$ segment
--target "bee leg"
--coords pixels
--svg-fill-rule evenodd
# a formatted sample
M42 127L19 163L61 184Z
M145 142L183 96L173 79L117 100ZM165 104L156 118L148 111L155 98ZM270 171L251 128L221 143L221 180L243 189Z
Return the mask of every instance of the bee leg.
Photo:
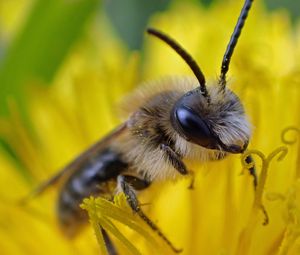
M194 188L195 179L195 175L194 171L189 171L190 177L191 175L191 180L189 185L188 188L189 189L193 190Z
M247 164L253 163L253 167L252 167L248 169L250 174L253 178L254 191L255 190L256 190L258 182L258 179L255 166L255 163L252 157L250 156L251 155L247 156L245 160Z
M150 181L145 179L141 179L137 177L129 175L122 175L124 179L124 183L125 182L130 185L135 189L133 190L142 190L150 186L151 182Z
M188 189L194 189L194 187L195 175L193 171L187 170L186 166L185 165L181 159L181 156L173 150L170 146L163 144L161 144L160 147L166 154L169 161L172 165L180 174L185 175L189 174L191 177L191 181L188 187Z
M119 175L118 178L118 185L125 194L126 196L127 201L129 205L135 213L137 213L142 220L154 231L159 235L174 252L178 253L182 251L182 249L178 249L173 246L173 245L168 239L154 223L148 218L140 208L140 204L137 198L135 190L131 184L127 182L126 183L126 179L130 179L131 177L127 175ZM135 177L136 179L135 181L136 185L139 181L143 184L146 181Z
M160 147L165 153L169 161L172 165L180 174L185 175L189 174L189 171L187 170L185 165L181 159L180 155L173 150L170 146L163 144L161 144Z
M116 249L107 233L102 227L100 227L101 233L102 233L106 248L109 255L117 255L119 254Z

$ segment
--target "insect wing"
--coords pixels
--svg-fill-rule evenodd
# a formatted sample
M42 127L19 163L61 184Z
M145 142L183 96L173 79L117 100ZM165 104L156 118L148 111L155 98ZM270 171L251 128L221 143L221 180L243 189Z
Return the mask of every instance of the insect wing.
M78 170L81 166L83 164L90 158L106 147L108 147L111 141L112 141L117 137L123 133L127 128L127 122L125 122L117 127L106 136L97 142L81 154L75 159L71 162L55 175L40 185L29 194L28 196L21 200L21 203L25 203L29 200L41 194L51 186L54 185L60 181L63 177L68 176L72 174Z

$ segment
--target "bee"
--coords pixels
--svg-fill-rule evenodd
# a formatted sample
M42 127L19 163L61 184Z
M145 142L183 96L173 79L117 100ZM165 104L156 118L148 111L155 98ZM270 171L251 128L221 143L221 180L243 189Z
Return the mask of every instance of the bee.
M145 189L154 181L172 179L191 174L182 159L195 159L201 162L222 159L228 154L236 154L243 153L248 145L251 134L250 125L241 102L237 95L226 86L227 82L226 76L228 71L231 58L253 1L254 0L245 0L244 4L223 58L219 79L212 86L206 86L205 76L193 58L174 40L162 32L152 28L147 29L147 33L158 38L175 50L193 71L195 78L183 79L165 79L138 90L127 99L130 103L129 109L130 115L127 121L120 125L105 137L84 152L57 174L36 189L32 195L40 194L48 187L58 182L61 183L57 206L57 213L59 221L66 234L70 236L75 236L87 221L87 216L79 206L83 199L90 196L103 196L107 194L113 194L117 190L125 193L129 205L175 252L179 252L156 225L147 217L141 209L136 192ZM105 231L101 228L110 254L116 254L116 250ZM254 168L250 168L250 173L254 178L254 186L258 182ZM252 160L249 156L246 161L251 162Z

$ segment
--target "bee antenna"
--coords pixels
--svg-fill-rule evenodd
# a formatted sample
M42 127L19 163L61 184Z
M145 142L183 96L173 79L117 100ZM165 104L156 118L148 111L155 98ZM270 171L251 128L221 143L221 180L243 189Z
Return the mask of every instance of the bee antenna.
M175 41L167 35L157 30L152 28L148 28L147 31L148 34L153 35L160 39L166 43L180 55L185 62L186 62L193 72L198 80L200 85L200 89L203 96L208 98L208 93L207 91L205 78L200 68L196 62L188 52L183 48Z
M234 50L237 43L242 30L245 22L247 18L249 10L250 10L253 0L245 0L245 2L240 14L236 25L232 34L225 53L223 59L221 67L221 72L219 84L221 85L222 90L224 90L226 85L226 75L228 71L231 58Z

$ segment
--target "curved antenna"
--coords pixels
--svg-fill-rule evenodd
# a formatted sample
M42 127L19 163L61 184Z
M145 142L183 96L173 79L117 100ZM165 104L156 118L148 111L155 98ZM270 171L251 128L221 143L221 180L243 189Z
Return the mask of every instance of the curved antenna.
M157 30L152 28L148 28L147 31L148 34L153 35L160 39L166 43L180 55L185 62L186 62L193 72L198 80L200 85L200 90L203 96L208 98L208 93L206 87L206 83L205 78L200 68L190 54L185 51L178 43L165 34Z
M244 5L242 9L236 25L232 34L225 53L223 59L221 67L221 72L220 79L219 83L220 83L222 89L224 90L226 85L226 75L228 71L231 58L234 50L237 43L243 27L249 11L251 7L253 0L245 0L245 1Z

